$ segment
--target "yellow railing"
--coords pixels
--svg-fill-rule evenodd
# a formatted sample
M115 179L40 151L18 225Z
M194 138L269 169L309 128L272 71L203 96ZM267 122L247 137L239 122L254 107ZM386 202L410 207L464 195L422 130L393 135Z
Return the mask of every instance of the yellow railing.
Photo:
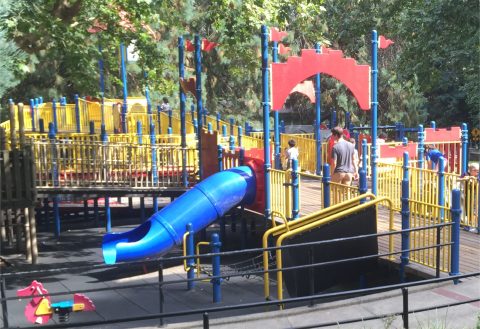
M365 198L376 198L373 194L368 193L347 201L315 212L296 220L287 222L283 215L272 211L273 216L280 217L286 222L280 225L274 225L264 233L262 240L262 247L267 249L270 236L276 236L297 228L328 217L345 210L360 204L360 201ZM263 251L264 275L264 292L266 300L270 298L269 275L268 271L269 267L269 251Z
M462 211L462 221L461 219L462 224L474 228L479 228L479 220L478 216L479 212L479 198L480 194L478 181L476 177L465 177L459 181L460 188L462 197L461 203Z
M271 170L270 172L271 176L270 177L271 182L270 186L271 192L271 207L272 211L276 212L282 215L287 218L291 217L292 212L291 203L292 194L291 185L291 171Z
M423 227L451 222L451 213L449 208L418 201L409 200L410 214L410 228ZM429 247L433 247L438 244L450 243L451 239L451 226L446 226L441 229L440 242L436 238L436 228L415 231L410 233L410 248L413 249ZM410 261L416 262L432 268L436 268L436 248L427 248L422 250L410 252ZM441 247L440 267L440 271L447 272L450 270L450 245Z
M254 148L263 149L264 145L263 144L263 139L260 139L255 137L249 136L244 136L246 135L242 136L242 147L247 150L250 149ZM271 148L272 146L274 144L271 144Z
M346 201L359 195L359 190L357 186L350 186L339 183L334 182L330 182L330 193L331 203L332 205Z
M121 143L84 142L80 143L73 143L69 140L58 140L54 142L46 141L36 141L33 145L35 159L37 187L90 187L94 186L111 187L173 187L182 186L182 163L185 156L187 165L186 170L190 180L194 179L198 170L197 153L194 148L183 150L178 146L155 146ZM153 153L156 161L152 163Z

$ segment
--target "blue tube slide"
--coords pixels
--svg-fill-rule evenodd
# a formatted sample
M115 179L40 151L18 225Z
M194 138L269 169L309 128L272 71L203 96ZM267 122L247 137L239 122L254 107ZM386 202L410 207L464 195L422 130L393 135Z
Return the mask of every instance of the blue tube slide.
M155 214L144 223L133 230L121 233L106 234L103 239L103 256L106 264L113 264L122 261L136 260L166 252L175 245L181 245L188 222L192 224L193 231L198 232L223 215L236 205L248 205L255 201L256 187L255 174L249 166L240 166L214 174L196 185L173 202Z

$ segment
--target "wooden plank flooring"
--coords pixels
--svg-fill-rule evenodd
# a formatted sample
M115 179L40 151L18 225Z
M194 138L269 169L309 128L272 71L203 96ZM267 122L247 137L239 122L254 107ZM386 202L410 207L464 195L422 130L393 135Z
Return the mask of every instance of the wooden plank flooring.
M462 229L460 233L460 273L467 273L476 272L480 271L480 235L475 233L466 231ZM302 178L300 186L300 215L302 216L321 209L323 201L323 196L321 190L321 186L322 182L313 178ZM378 215L377 228L378 232L387 232L389 228L389 213L387 209L383 207L379 207ZM428 267L419 264L411 263L409 266L416 272L420 272L426 275L430 275L434 274L434 270ZM388 237L379 237L379 253L388 253ZM401 230L401 217L399 212L394 212L394 229ZM401 237L395 234L394 241L394 250L399 252L401 244ZM394 259L395 263L399 261L399 256L395 254Z

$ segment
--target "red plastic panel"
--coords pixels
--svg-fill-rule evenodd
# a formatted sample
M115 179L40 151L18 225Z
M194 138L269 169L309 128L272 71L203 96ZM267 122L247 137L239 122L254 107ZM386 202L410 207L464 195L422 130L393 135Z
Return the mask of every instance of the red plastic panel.
M402 159L403 157L403 153L407 151L409 155L409 159L416 159L417 157L417 143L410 142L412 143L408 143L406 147L402 145L393 146L386 144L380 144L379 147L380 154L380 158L393 158Z
M448 128L425 128L425 143L438 142L456 142L461 141L461 127L450 127Z
M291 94L295 92L301 93L309 98L311 103L315 103L315 92L313 84L313 82L309 80L307 80L303 82L296 85L295 88L289 93Z
M280 41L287 36L288 36L288 32L284 31L279 31L277 28L273 27L271 28L270 29L270 41Z
M295 56L289 57L286 63L272 63L272 110L281 110L286 99L290 92L297 84L318 73L328 74L345 84L355 97L361 109L366 110L370 109L370 65L358 65L354 59L343 57L343 52L338 50L332 50L324 48L322 53L318 53L314 50L302 50L301 57Z

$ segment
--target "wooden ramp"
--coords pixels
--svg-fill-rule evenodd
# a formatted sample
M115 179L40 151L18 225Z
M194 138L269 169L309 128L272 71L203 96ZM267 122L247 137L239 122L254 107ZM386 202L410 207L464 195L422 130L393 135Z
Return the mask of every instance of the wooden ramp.
M480 270L480 235L475 233L466 231L462 229L460 233L460 273L467 273L475 272ZM300 187L300 215L302 216L321 209L323 201L322 189L320 180L310 179L302 179ZM388 232L389 228L389 213L387 209L380 207L378 213L378 232ZM428 276L435 275L435 269L412 263L408 267L418 274ZM379 237L379 253L388 253L388 237ZM399 212L394 212L394 229L401 230L401 216ZM401 241L400 235L395 235L394 240L394 251L400 251ZM394 261L398 264L400 255L394 255Z

